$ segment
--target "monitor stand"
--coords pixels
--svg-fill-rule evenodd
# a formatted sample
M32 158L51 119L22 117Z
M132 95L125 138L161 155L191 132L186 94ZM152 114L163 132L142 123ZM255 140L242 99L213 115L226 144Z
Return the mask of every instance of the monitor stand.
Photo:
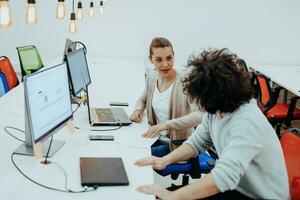
M81 97L73 96L72 95L71 101L74 105L75 102L75 104L80 105L81 105L81 104L86 102L86 96Z
M15 150L14 153L20 155L34 156L33 147L31 146L26 145L26 143L24 143ZM48 157L52 157L65 143L65 141L55 140L53 140L51 146L50 151ZM46 157L47 152L49 147L50 141L49 139L41 144L42 146L42 156L45 157Z

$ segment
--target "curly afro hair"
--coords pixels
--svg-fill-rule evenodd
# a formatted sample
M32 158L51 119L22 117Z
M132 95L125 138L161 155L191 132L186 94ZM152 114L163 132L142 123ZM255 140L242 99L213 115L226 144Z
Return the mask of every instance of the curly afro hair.
M215 114L218 111L226 113L231 113L238 109L240 105L247 103L251 99L252 90L250 82L249 73L244 70L239 70L238 63L239 58L235 54L231 54L227 49L222 49L220 50L211 50L202 52L199 56L193 56L189 59L187 67L191 69L190 73L188 73L183 81L184 87L184 93L188 95L190 100L195 102L199 105L200 109L204 110L211 114Z

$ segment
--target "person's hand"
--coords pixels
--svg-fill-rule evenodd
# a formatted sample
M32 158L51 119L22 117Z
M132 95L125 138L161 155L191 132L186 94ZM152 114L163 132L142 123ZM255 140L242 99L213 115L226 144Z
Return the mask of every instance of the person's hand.
M157 184L153 184L149 185L144 185L137 188L137 191L143 193L148 194L152 194L158 197L162 200L172 200L170 199L174 200L173 195L173 193L169 191Z
M149 127L151 128L143 134L143 137L150 138L152 138L160 134L160 132L166 130L167 128L167 124L165 123L160 123L160 124Z
M162 157L158 157L152 156L150 157L149 157L137 160L134 164L140 167L142 166L146 166L151 165L153 169L160 170L166 169L165 168L169 163Z
M141 111L137 110L135 111L134 112L130 117L130 120L134 122L139 122L137 123L141 122L142 116L142 115Z

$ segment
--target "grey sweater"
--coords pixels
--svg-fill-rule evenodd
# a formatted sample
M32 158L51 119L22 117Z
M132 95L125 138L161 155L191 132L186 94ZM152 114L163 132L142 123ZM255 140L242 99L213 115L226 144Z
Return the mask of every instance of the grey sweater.
M286 200L290 199L287 171L282 150L278 139L274 130L258 107L255 100L252 100L248 103L243 105L232 113L227 114L221 119L219 115L204 113L202 124L198 126L196 130L185 143L189 144L194 148L195 152L204 151L213 144L219 156L215 166L211 173L214 181L220 191L223 192L229 190L236 190L252 198L275 199Z

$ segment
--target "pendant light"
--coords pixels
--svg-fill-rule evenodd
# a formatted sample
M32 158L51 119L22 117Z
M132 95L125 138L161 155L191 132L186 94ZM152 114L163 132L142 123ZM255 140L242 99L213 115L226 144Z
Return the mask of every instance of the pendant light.
M70 25L70 30L69 28L70 33L76 33L76 17L74 9L74 0L73 1L73 7L70 19L71 20Z
M82 20L83 18L83 16L82 3L83 2L79 1L77 7L77 18L78 20Z
M65 15L66 15L66 11L64 3L65 0L58 0L58 2L56 12L56 17L59 19L64 19Z
M3 29L10 27L8 26L11 26L12 22L12 15L11 10L8 3L8 0L0 0L0 28L4 28Z
M92 17L94 16L94 4L92 0L90 3L89 16Z
M100 3L100 15L103 15L104 13L104 7L103 0L101 0Z
M28 4L25 17L25 21L28 25L32 25L36 23L37 21L37 11L35 5L36 1L34 0L28 0L27 2Z

